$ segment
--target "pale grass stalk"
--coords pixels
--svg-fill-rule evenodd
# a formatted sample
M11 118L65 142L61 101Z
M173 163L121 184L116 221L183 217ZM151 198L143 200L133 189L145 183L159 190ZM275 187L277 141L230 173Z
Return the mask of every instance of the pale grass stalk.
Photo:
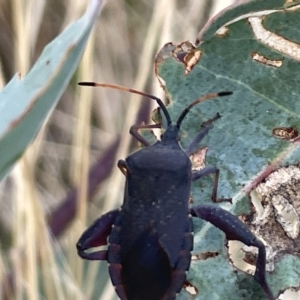
M48 235L49 233L46 226L43 229L39 231L39 237L41 242L39 246L40 267L41 271L40 275L44 286L45 294L45 299L53 299L64 300L63 282L61 280L61 271L59 270L59 266L55 260L54 253L55 253L49 238ZM43 219L43 215L41 215L41 219Z
M90 263L87 270L86 274L86 278L82 280L82 291L85 291L85 294L86 298L84 299L92 299L93 297L94 290L97 285L96 276L98 272L99 264L97 263Z
M234 2L238 2L238 0L225 0L221 1L215 1L213 2L213 6L211 10L211 15L213 16L215 15L222 10L230 5L236 3Z
M26 162L25 158L22 159L16 168L18 170L18 174L16 182L16 218L14 234L14 244L17 250L16 253L23 256L21 260L17 259L20 263L19 270L16 270L16 282L19 283L23 281L23 275L26 282L17 291L17 298L22 299L23 289L25 287L24 294L31 300L38 299L36 293L38 289L36 266L37 262L36 251L36 239L34 225L32 215L32 204L30 196L32 195L32 190L33 182L32 177L25 176L32 173L29 170L30 167ZM14 19L15 39L16 39L15 58L16 64L20 69L21 73L25 74L28 70L30 63L30 46L28 43L29 37L29 33L26 29L24 33L25 24L26 6L29 1L13 0L12 3L13 9L16 15Z
M21 250L17 247L16 242L17 241L14 241L12 246L12 250L10 252L10 256L12 265L13 279L13 287L12 285L10 292L9 290L9 294L12 294L14 296L15 300L22 300L23 298L23 289L24 291L23 282L23 278L24 278L22 262L23 258L21 254ZM6 272L6 276L9 276L8 272L7 274ZM14 237L16 240L15 236Z
M4 283L4 285L1 284L0 287L0 295L3 295L3 291L5 287L5 266L4 263L2 256L0 254L0 282L3 283Z
M27 224L29 224L31 231L26 240L28 241L26 244L28 249L24 252L29 254L29 261L33 256L34 260L33 263L29 264L28 276L29 278L33 276L36 281L32 287L33 280L26 280L25 285L29 291L28 299L40 299L41 295L39 294L38 281L38 277L40 277L45 289L45 293L46 299L54 299L63 300L65 299L62 288L62 282L58 279L61 277L59 267L54 258L54 250L51 242L42 207L35 191L35 186L30 186L27 181L27 187L29 189L25 195L30 196L31 201L28 201L28 217ZM29 165L26 161L27 153L23 159L24 163L24 168L23 173L26 175L30 169ZM49 270L53 270L51 276L49 276ZM27 178L29 179L33 177L28 174Z
M16 65L23 76L28 71L30 64L30 45L29 41L30 33L26 29L30 28L25 28L26 24L26 8L30 0L12 0L12 9L15 13L15 17L13 18L14 24L15 41L16 45L15 50L15 56L14 60Z
M62 300L67 299L66 295L72 293L72 299L82 299L79 296L75 297L73 296L81 293L73 286L77 287L76 282L73 277L72 273L68 267L66 261L63 265L59 264L55 257L59 252L62 256L62 249L56 249L55 244L56 242L52 240L47 227L46 221L43 214L40 214L38 219L40 225L39 236L39 251L41 274L42 280L44 284L45 290L45 299L55 299ZM64 280L65 277L69 278L68 280ZM66 281L69 284L65 284Z
M45 6L47 2L46 0L30 0L32 1L27 0L22 2L27 2L26 5L26 13L24 10L24 14L25 20L24 19L25 31L24 29L22 30L27 32L27 38L29 39L30 53L31 55L33 51L36 44L37 39L43 16L45 8Z
M65 4L68 9L67 9L62 28L68 27L67 26L75 20L79 18L83 15L87 8L89 4L89 1L73 0L64 0Z
M66 299L64 291L69 287L64 285L61 279L62 275L60 274L65 272L64 268L58 264L55 258L55 251L51 237L47 226L47 222L39 199L33 195L34 208L33 216L35 217L35 221L37 240L37 251L39 260L36 265L37 269L40 269L40 273L39 275L43 284L45 292L45 299L53 299L62 300Z
M30 197L33 194L31 189L32 185L31 178L27 177L29 165L26 162L24 157L15 169L17 181L16 182L16 208L15 223L16 225L13 232L14 242L13 241L14 249L14 253L18 269L14 270L17 284L23 283L16 289L18 293L17 298L21 299L23 292L31 300L38 299L36 293L38 289L37 272L36 267L37 263L36 250L36 235L32 207L32 198Z
M4 260L4 256L3 258L0 254L0 281L2 284L0 286L0 295L4 295L2 294L6 291L9 291L10 289L7 276L7 272L8 266L7 261Z
M14 257L19 264L15 270L16 281L19 285L16 290L17 298L21 299L25 296L27 299L34 300L40 299L38 281L38 271L39 261L37 248L44 244L43 242L39 245L41 235L38 237L38 231L40 227L37 217L45 215L39 204L34 181L33 170L40 147L42 137L43 133L40 133L34 144L28 149L16 168L17 168L16 185L16 225L14 233L15 243L16 249L15 254L19 255L19 258ZM16 64L23 75L26 74L30 65L30 53L35 43L38 30L37 24L40 23L44 6L42 1L40 5L36 5L31 1L25 1L13 0L13 6L16 16L14 19L16 39L15 58ZM45 287L46 293L49 292L50 281L45 281ZM54 291L51 286L50 295ZM63 300L63 297L58 298Z
M204 24L205 20L205 16L213 14L212 12L208 7L209 4L212 4L216 1L198 1L188 0L183 12L180 15L180 19L179 24L183 24L184 29L181 34L181 41L184 39L194 42L197 35L200 29L200 26ZM176 24L176 20L174 18L173 22L174 26ZM227 2L224 0L221 2Z
M74 251L69 252L70 256L69 259L70 263L74 268L74 272L77 282L81 285L82 280L83 264L82 260L78 257L75 246L78 238L86 227L87 201L88 182L89 162L90 132L91 102L92 104L92 89L87 89L77 88L78 96L75 103L75 114L78 120L74 132L73 139L72 166L72 171L75 185L78 187L78 200L77 214L76 214L73 238ZM88 43L81 63L79 67L79 71L80 77L93 76L93 62L94 40L94 35L92 34Z
M5 85L4 81L3 66L0 60L0 89L3 89L1 88Z

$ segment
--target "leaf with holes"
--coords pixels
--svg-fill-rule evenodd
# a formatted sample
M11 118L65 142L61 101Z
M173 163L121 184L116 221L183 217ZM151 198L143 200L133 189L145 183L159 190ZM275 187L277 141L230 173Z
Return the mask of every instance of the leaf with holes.
M224 91L234 91L233 96L209 100L193 108L182 126L182 144L186 147L199 130L202 122L213 117L218 111L222 117L214 123L214 127L201 144L208 147L205 164L217 166L220 170L218 197L233 197L233 205L227 204L222 206L236 214L249 213L249 203L246 194L278 167L287 164L294 164L300 162L300 150L298 138L292 139L284 139L272 134L282 127L286 132L290 128L300 129L300 108L298 75L300 67L300 33L298 29L300 24L300 2L278 0L266 1L243 1L243 4L231 6L210 21L198 35L199 44L195 47L187 41L179 45L166 44L157 56L155 65L156 73L170 100L169 110L174 119L191 102L206 93ZM249 290L246 294L240 286L245 286L233 274L233 268L229 276L228 266L214 265L223 258L219 257L193 263L188 278L200 292L196 299L207 299L209 289L211 293L210 299L263 299L263 295ZM222 256L227 256L223 248L224 236L219 244L210 235L215 237L217 229L203 226L195 235L195 252L215 252ZM279 273L285 261L279 254L274 273L268 277L275 294L292 286L299 287L300 277L292 270L286 274ZM212 189L212 178L205 178L193 186L193 200L195 204L209 202ZM231 288L222 286L220 276L229 284ZM299 259L296 255L292 261L294 265L299 265ZM212 270L219 270L213 277L207 278ZM299 253L299 249L294 250Z

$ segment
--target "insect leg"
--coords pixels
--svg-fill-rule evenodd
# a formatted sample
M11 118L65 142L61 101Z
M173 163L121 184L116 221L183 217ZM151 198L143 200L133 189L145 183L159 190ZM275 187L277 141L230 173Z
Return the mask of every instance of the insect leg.
M194 139L185 151L188 156L189 156L192 154L196 147L199 143L208 133L210 129L212 129L213 126L212 125L213 122L221 117L219 113L217 113L214 117L205 122L202 123L200 132L196 135Z
M193 171L192 174L192 181L194 181L201 178L202 177L212 174L214 174L214 182L212 195L211 197L213 202L231 202L231 198L217 198L217 192L219 177L219 170L217 167L213 166L208 166L200 170Z
M256 270L254 276L255 280L259 283L267 295L270 300L276 300L267 282L266 277L266 271L265 267L266 263L266 252L264 244L252 233L246 225L235 216L229 212L219 207L211 205L198 205L200 206L193 207L190 212L192 216L198 217L211 223L218 228L223 231L226 235L227 240L237 240L249 246L253 246L258 248L258 256L256 264Z
M131 126L130 130L130 134L142 144L147 147L147 146L151 145L150 144L143 136L139 134L138 130L143 129L161 128L161 124L153 124L149 125L135 125Z
M105 214L96 220L94 222L81 236L76 245L79 256L84 259L91 260L107 260L107 251L105 250L98 251L92 252L85 252L94 247L102 246L107 244L107 238L110 233L115 220L119 213L118 208Z
M127 176L127 165L125 160L119 160L117 164L118 167L125 177Z

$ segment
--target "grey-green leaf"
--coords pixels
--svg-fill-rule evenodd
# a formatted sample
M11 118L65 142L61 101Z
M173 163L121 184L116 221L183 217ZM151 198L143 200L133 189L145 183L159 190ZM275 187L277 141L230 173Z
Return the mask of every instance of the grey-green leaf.
M288 4L284 1L278 0L264 1L246 1L242 6L233 6L211 22L201 33L203 40L194 51L200 51L200 58L189 73L180 56L177 60L169 43L163 50L156 64L157 73L165 84L165 90L171 101L168 110L175 121L183 109L194 100L207 93L225 91L233 91L233 95L206 101L193 108L182 124L182 143L185 148L199 130L201 123L211 118L218 112L223 116L214 123L214 127L202 142L202 146L208 146L205 165L216 165L220 170L218 197L233 197L233 205L226 204L222 206L236 213L249 212L246 195L263 177L280 165L297 163L300 161L299 142L280 139L272 135L272 130L279 127L294 127L300 129L299 73L300 67L300 5L298 0ZM189 278L199 290L198 299L208 299L209 291L218 293L209 299L233 299L239 280L235 273L228 275L228 264L218 257L210 258L205 262L193 263ZM284 277L280 269L270 276L271 287L276 293L300 282L300 275L289 274L286 267ZM204 178L194 184L192 193L195 205L210 202L213 183L212 178ZM221 288L218 278L215 288L205 283L205 278L213 270L218 270L216 276L223 276L224 282L230 286L227 292ZM206 252L201 246L202 240L197 238L201 231L195 230L195 251ZM260 287L255 285L260 296L253 295L251 299L264 299L264 295L260 293ZM250 299L248 294L236 294L238 299ZM205 277L201 285L198 277ZM219 255L227 255L224 249ZM223 262L216 266L215 260ZM210 242L217 243L212 237ZM294 259L299 265L299 258ZM208 234L205 239L211 239ZM227 279L236 277L236 280ZM292 260L286 260L288 264Z
M15 76L0 93L0 152L1 156L0 163L0 179L2 179L36 136L45 119L56 104L71 78L79 63L93 25L97 19L102 4L102 0L92 0L89 7L84 16L72 24L62 32L59 36L46 46L42 54L33 67L24 79L20 79L19 75Z

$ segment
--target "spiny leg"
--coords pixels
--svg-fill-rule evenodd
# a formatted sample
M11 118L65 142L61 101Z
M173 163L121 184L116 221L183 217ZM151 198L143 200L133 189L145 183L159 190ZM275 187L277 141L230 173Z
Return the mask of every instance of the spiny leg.
M142 129L146 129L161 128L161 124L153 124L149 125L135 125L131 126L130 130L130 134L142 144L147 147L148 146L150 145L150 142L145 139L141 134L139 134L138 130Z
M192 154L195 149L195 148L200 142L208 133L210 129L212 129L213 126L212 125L213 122L221 117L219 113L217 113L214 117L206 121L201 124L201 129L200 131L195 137L191 143L185 151L185 153L189 156Z
M217 198L217 192L219 176L219 169L213 166L208 166L203 169L195 171L192 172L192 180L194 181L201 178L202 177L212 174L214 175L214 182L212 195L211 197L214 202L231 202L231 198ZM219 113L217 113L214 117L201 124L202 129L201 130L196 136L185 152L189 156L192 154L194 149L203 138L207 135L209 131L212 127L213 122L221 117Z
M266 252L264 244L252 233L246 225L235 216L229 212L219 207L211 205L198 205L200 206L193 207L190 212L192 216L198 217L211 223L218 228L223 231L226 235L227 240L237 240L249 246L253 246L258 248L258 256L256 264L256 270L254 276L255 279L261 286L270 300L276 300L267 282L266 277Z
M200 170L197 170L192 172L192 181L194 181L201 178L202 177L212 174L214 175L214 182L212 195L211 197L212 201L217 203L224 202L229 202L231 203L232 198L217 198L217 193L219 178L219 172L220 172L218 168L214 166L208 166Z
M98 247L100 246L107 245L107 239L110 234L113 225L116 218L119 214L119 210L117 209L107 213L103 215L99 218L86 230L84 232L79 239L76 245L79 256L84 259L91 260L107 260L107 250L104 250L92 252L89 253L85 251L90 249L94 247Z

